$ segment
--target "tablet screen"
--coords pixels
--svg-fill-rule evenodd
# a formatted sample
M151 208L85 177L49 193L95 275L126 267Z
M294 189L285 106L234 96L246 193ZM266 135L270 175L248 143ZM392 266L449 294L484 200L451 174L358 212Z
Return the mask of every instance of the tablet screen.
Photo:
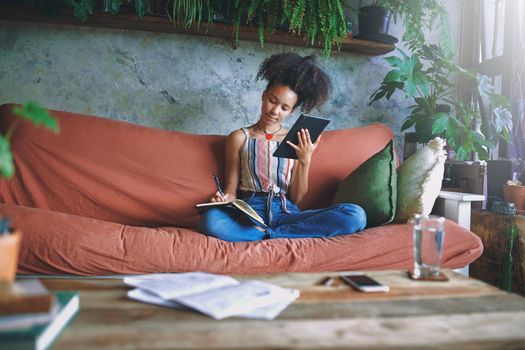
M297 133L302 129L308 129L312 142L315 142L321 133L326 127L330 121L329 119L302 114L297 120L287 134L273 154L274 157L297 159L296 151L285 142L289 141L294 144L298 144L298 140Z

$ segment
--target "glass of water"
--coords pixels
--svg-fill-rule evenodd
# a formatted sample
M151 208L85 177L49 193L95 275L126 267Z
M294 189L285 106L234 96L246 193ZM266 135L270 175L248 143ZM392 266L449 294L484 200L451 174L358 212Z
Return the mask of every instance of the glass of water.
M444 226L445 219L443 217L433 216L415 215L413 220L414 262L414 270L412 274L414 278L430 278L439 276L440 272L440 268L442 249L445 231Z

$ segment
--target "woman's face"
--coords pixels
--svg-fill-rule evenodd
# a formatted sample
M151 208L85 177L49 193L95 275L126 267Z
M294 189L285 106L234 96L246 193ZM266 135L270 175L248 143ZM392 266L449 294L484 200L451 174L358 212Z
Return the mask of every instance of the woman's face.
M271 124L280 123L290 115L293 111L298 98L297 94L287 86L283 85L274 85L264 92L262 96L261 121L267 124Z

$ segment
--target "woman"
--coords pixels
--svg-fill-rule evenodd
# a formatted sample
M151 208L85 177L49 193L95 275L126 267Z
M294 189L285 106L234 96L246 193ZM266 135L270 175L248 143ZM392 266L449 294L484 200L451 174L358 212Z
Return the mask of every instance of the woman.
M366 225L366 217L362 208L352 204L341 204L323 209L302 211L294 204L301 201L308 189L308 175L313 154L322 137L312 144L308 130L302 129L298 134L298 144L288 144L296 150L298 160L272 157L273 153L288 131L282 127L283 121L299 107L306 112L320 106L327 100L331 87L331 83L328 77L317 65L313 56L302 57L294 53L275 54L261 64L256 79L264 78L269 82L262 96L261 114L256 124L233 131L228 137L226 145L225 183L223 194L219 191L212 195L210 202L230 201L236 198L244 199L265 221L267 227L260 227L237 209L226 206L213 207L204 213L200 222L200 229L204 234L233 242L262 240L268 238L292 238L327 237L353 233L364 229Z

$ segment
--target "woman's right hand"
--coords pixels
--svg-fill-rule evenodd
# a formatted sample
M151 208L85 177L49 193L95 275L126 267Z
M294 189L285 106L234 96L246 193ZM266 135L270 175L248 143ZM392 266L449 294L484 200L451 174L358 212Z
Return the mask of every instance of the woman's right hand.
M228 193L224 193L224 195L220 195L222 194L218 191L214 193L210 199L211 202L226 202L235 199L234 196Z

